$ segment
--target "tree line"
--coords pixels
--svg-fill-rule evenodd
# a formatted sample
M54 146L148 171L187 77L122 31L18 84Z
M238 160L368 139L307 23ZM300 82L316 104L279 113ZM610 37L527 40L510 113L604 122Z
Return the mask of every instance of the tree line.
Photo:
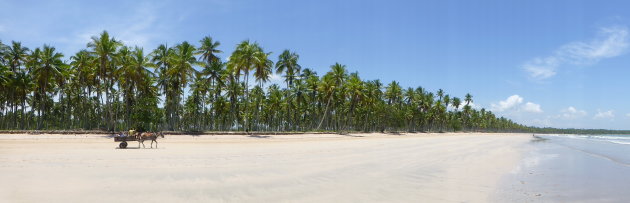
M97 36L92 37L86 48L65 59L65 55L49 45L30 49L15 41L5 45L0 42L0 129L43 130L67 130L72 129L117 131L133 128L141 130L208 131L324 131L347 132L401 131L420 132L461 131L528 131L529 128L502 117L498 117L490 111L472 108L473 97L468 93L461 98L449 95L441 89L434 93L423 88L402 88L396 80L386 85L377 80L362 80L357 72L349 73L345 65L337 63L331 65L329 71L321 75L309 68L301 68L298 54L289 50L283 50L276 60L256 42L247 40L240 42L226 61L219 57L221 44L210 37L202 38L197 46L185 41L170 47L164 44L149 52L140 47L129 47L104 31ZM282 85L269 83L273 72L282 76L284 80Z

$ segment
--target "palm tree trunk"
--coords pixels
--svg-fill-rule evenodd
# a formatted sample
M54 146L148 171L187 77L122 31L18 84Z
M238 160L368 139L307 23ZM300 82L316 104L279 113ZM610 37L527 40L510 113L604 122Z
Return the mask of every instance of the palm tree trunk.
M328 101L327 102L326 107L324 111L324 115L322 117L321 121L319 123L317 128L315 129L319 130L323 122L326 117L330 103L332 98L332 93L329 97Z

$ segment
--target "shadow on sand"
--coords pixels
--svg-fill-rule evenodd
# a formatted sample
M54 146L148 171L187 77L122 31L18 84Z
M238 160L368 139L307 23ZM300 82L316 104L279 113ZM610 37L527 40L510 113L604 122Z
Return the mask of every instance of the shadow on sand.
M250 135L247 137L256 138L271 138L271 136L263 135Z
M123 148L117 147L114 149L120 150L135 149L135 150L142 149L161 149L159 148L155 148L157 147L152 148L148 147L145 148L141 147L129 147Z
M530 142L535 143L540 143L545 142L549 140L548 138L544 138L536 135L532 135L533 138L532 139Z

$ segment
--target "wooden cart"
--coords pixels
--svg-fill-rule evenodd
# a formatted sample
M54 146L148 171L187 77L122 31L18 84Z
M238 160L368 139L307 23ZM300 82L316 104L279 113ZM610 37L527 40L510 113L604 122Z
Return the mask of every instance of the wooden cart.
M123 137L117 136L115 138L114 136L114 141L117 142L122 142L119 144L119 148L124 149L128 146L128 143L126 142L134 141L138 141L138 138L134 136L127 136Z

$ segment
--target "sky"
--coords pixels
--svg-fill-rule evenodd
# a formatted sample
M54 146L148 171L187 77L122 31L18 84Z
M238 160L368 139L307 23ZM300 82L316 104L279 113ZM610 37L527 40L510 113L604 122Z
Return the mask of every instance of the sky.
M250 1L228 0L184 1L61 1L0 0L0 39L4 44L17 40L32 49L47 44L54 46L68 57L85 48L91 37L105 30L127 45L143 47L147 53L162 44L174 45L186 41L196 44L206 35L221 42L222 58L226 59L238 43L244 40L257 41L276 60L279 53L286 49L298 52L302 68L310 68L322 75L336 62L346 65L350 72L358 71L363 80L379 79L386 84L395 80L405 87L423 87L431 91L442 89L449 95L462 98L467 93L472 93L475 108L484 108L523 124L542 127L579 128L630 129L630 79L630 56L628 49L630 34L630 2L624 1L536 0L490 1L426 1L314 0L296 1L286 0ZM274 76L274 82L280 82L280 77Z

